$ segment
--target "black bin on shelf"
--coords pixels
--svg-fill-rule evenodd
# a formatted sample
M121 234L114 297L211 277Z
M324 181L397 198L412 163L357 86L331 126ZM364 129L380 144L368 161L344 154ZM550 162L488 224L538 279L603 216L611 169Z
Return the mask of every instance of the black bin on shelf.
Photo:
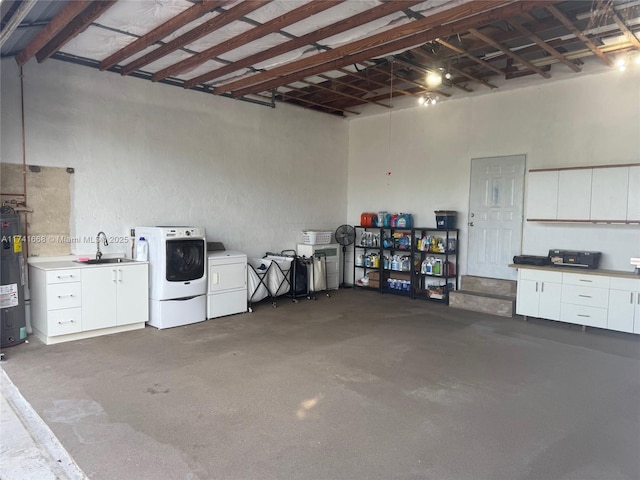
M456 228L456 211L439 210L434 212L436 216L436 225L438 230L450 230Z

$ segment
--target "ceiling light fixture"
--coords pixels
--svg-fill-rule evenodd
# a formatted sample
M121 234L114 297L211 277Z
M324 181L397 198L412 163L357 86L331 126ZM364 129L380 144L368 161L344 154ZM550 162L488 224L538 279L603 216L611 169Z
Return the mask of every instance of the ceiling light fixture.
M439 96L434 96L431 94L427 94L420 97L419 96L418 103L419 105L427 107L430 105L435 105L439 99Z
M426 82L429 87L434 87L439 86L442 82L442 76L440 73L434 72L429 72L426 77Z
M640 66L640 52L629 52L618 56L618 57L615 63L615 66L619 71L624 72L628 67L633 65Z

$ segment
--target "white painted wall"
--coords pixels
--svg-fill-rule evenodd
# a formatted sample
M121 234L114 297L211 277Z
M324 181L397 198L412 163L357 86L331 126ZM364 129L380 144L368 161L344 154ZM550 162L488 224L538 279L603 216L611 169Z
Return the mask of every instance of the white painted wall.
M414 213L414 224L420 226L435 226L434 209L457 210L461 241L459 273L466 273L470 168L472 158L522 154L527 155L527 170L533 168L630 163L640 161L640 71L619 72L613 68L605 73L592 74L520 89L443 102L427 108L419 107L350 120L349 125L349 169L348 222L359 225L361 212L382 210ZM550 248L593 250L603 252L602 268L632 271L628 258L640 256L640 226L627 226L544 224L524 222L522 253L545 256Z
M348 124L342 119L283 105L274 109L95 70L53 60L41 64L31 61L24 68L24 91L27 165L73 167L71 233L75 237L94 236L101 229L109 235L128 235L129 229L140 225L196 225L206 227L208 240L223 241L227 248L246 252L250 256L262 256L266 252L293 248L301 238L301 230L309 228L334 229L346 220ZM19 71L13 59L2 60L1 162L20 163L22 159L20 120ZM95 243L74 245L73 253L95 253ZM123 245L111 244L105 252L122 252Z

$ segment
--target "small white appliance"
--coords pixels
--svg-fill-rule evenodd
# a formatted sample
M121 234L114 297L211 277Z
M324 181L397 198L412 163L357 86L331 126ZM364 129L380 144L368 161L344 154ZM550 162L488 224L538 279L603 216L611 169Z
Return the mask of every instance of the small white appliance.
M208 280L207 303L207 319L215 318L233 314L246 312L248 307L247 300L247 255L241 252L226 250L208 251Z
M136 227L135 232L136 238L144 237L147 243L149 267L149 319L148 324L160 329L186 325L206 320L206 294L207 290L205 229L201 227L171 226L158 226L156 227Z

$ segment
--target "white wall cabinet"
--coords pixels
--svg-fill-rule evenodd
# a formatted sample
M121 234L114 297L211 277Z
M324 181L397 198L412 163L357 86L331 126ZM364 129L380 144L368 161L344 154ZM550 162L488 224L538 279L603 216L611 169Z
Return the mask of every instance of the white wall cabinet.
M519 269L517 290L516 313L520 315L544 318L552 320L560 320L561 289L562 275L560 272L555 272L527 269Z
M640 166L635 164L615 166L600 166L589 168L565 168L530 171L528 175L527 200L527 219L535 221L564 221L640 223Z
M609 303L607 328L624 332L640 334L640 279L634 279L612 278L609 293Z
M528 177L527 198L527 218L532 219L557 219L558 209L558 185L559 171L549 171L531 172Z
M603 168L593 169L592 174L591 202L590 209L590 220L597 220L627 221L627 205L629 185L629 167L616 167L614 168Z
M629 169L628 196L627 205L627 213L626 217L628 221L640 222L640 166L631 166Z
M518 277L516 314L561 321L580 325L640 334L640 280L635 274L619 272L604 273L600 271L569 271L555 267L528 267L521 265L511 265L518 268Z
M590 216L592 173L592 169L579 169L577 170L563 170L559 172L558 185L558 209L557 218L561 220L589 220Z
M142 328L148 319L148 264L139 262L114 265L100 265L84 266L66 261L40 263L29 265L29 272L32 308L31 319L34 334L46 344L51 344ZM74 267L64 269L60 265Z

